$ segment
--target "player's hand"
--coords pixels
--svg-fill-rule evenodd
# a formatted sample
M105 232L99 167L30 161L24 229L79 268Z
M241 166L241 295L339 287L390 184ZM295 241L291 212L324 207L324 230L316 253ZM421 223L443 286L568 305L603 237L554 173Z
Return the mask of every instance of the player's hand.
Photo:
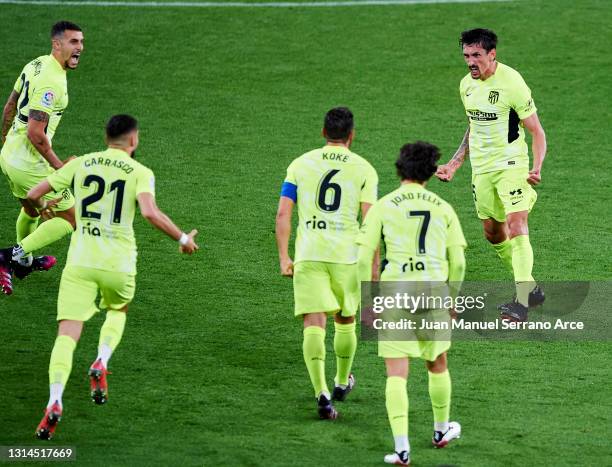
M286 258L281 258L280 262L280 266L281 274L284 276L288 277L292 277L293 275L293 261L288 257Z
M448 164L438 166L435 176L441 181L446 182L450 182L452 179L454 175L454 170L451 169Z
M183 253L191 255L192 254L197 250L199 249L199 246L195 243L194 238L197 236L198 232L195 228L188 235L188 240L186 244L184 245L180 245L179 248L180 253Z
M43 219L44 220L46 220L51 219L55 217L55 212L53 209L57 204L63 200L63 197L59 197L54 199L46 202L46 204L43 209L39 209L39 213Z
M538 185L541 181L541 171L536 169L532 169L529 173L527 180L529 184L534 185Z

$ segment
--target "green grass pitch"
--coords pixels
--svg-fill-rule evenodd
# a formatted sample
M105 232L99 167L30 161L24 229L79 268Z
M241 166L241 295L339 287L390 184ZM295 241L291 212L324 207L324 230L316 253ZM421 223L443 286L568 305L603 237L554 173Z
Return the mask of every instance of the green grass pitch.
M301 324L293 318L291 282L279 276L273 229L279 188L290 160L322 143L319 135L323 114L334 105L350 105L356 117L355 151L369 159L379 172L381 195L397 186L392 163L402 143L420 138L438 144L447 160L461 140L466 125L457 84L466 71L457 42L460 31L483 25L499 34L498 59L519 70L531 88L550 144L538 200L530 222L536 278L550 280L610 279L610 120L609 85L612 72L612 8L607 1L536 0L524 2L298 9L70 7L0 5L2 52L0 95L5 100L24 63L49 51L48 30L54 21L67 18L83 26L87 44L78 71L69 73L70 104L53 143L61 158L103 148L103 125L110 115L126 111L140 118L142 130L138 158L157 173L158 204L184 228L199 228L202 250L192 258L178 256L176 245L138 219L139 265L136 299L129 312L126 332L110 365L110 403L100 408L89 401L86 369L95 355L101 315L86 323L64 399L65 413L52 445L76 445L79 465L379 465L393 443L384 408L384 369L373 342L360 343L355 363L358 387L341 409L342 418L334 423L318 422L301 350ZM457 342L449 353L453 390L452 418L463 423L464 436L448 450L430 449L431 413L423 364L414 362L409 382L410 430L414 466L603 465L611 463L609 343ZM13 297L0 297L0 445L37 445L33 433L48 397L47 363L56 333L55 310L57 291L68 243L65 239L47 250L59 258L59 267L16 283ZM455 205L469 243L467 280L510 279L485 241L471 201L470 170L466 165L449 186L432 180L430 188ZM0 182L0 245L12 244L18 208L3 178ZM332 376L333 352L328 339L329 380Z

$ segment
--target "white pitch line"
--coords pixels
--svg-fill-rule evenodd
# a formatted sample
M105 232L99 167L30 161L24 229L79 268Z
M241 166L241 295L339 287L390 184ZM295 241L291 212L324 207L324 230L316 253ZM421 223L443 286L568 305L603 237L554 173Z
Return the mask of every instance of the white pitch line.
M259 7L270 8L329 7L362 6L376 6L455 3L474 3L503 2L512 0L343 0L321 1L309 1L305 2L289 1L253 2L231 1L215 2L205 1L201 2L195 1L146 1L142 2L130 1L110 1L94 0L90 1L68 0L0 0L0 4L23 5L32 6L36 5L49 6L101 6L110 7L114 6L127 7L180 7L203 8L225 8L229 7L240 8L255 8Z

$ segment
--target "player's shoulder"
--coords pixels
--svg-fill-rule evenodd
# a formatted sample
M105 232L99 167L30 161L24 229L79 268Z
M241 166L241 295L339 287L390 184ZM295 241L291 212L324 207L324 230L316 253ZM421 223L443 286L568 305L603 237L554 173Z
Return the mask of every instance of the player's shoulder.
M498 63L498 69L496 70L496 74L499 73L503 79L507 80L512 83L519 81L522 82L524 80L520 72L513 68L507 65L502 63Z
M361 166L366 169L371 171L376 172L374 168L370 162L364 157L354 152L349 150L348 153L352 163L356 165Z
M471 81L473 81L473 80L470 73L468 73L461 79L459 87L461 91L462 90L465 90L468 86Z
M425 189L425 192L432 197L435 198L438 205L442 212L444 212L446 216L456 216L454 208L451 203L446 200L436 193L430 190Z
M322 153L322 148L317 148L308 151L299 156L294 159L293 160L290 165L297 165L311 160L314 159L320 158Z

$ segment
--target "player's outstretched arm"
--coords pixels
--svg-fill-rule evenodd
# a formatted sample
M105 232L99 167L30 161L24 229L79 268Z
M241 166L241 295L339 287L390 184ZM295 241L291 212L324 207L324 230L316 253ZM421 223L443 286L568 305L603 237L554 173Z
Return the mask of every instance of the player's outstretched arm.
M168 216L157 207L154 196L150 193L145 192L137 195L138 203L140 207L141 213L146 220L159 230L180 243L179 251L182 253L192 254L199 248L194 239L198 232L195 228L188 235L178 228Z
M27 134L28 138L32 144L42 156L56 170L60 168L64 165L53 150L45 132L45 129L49 120L49 115L45 112L38 110L30 110L28 118L28 123Z
M444 182L450 182L452 179L455 173L464 162L469 153L469 126L459 147L449 162L446 164L439 166L435 175L439 179Z
M17 108L17 104L20 94L13 90L10 95L4 107L3 112L3 120L1 134L1 139L3 145L4 143L8 132L16 114Z
M293 199L285 196L281 196L279 202L276 218L275 232L279 258L281 274L289 277L293 275L293 262L289 255L289 240L291 232L291 220L294 203Z
M541 179L541 171L547 148L547 145L545 133L537 115L537 113L534 113L522 121L522 123L532 136L533 167L531 171L529 172L528 181L531 185L536 185L540 183Z

